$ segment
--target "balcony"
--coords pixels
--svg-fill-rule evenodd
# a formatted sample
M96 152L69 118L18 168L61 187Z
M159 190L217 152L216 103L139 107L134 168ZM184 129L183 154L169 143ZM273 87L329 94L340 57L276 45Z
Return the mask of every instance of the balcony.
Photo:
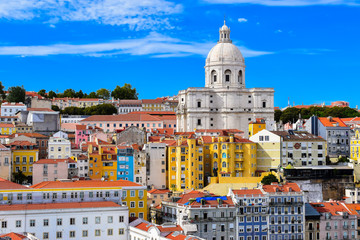
M343 225L343 229L347 230L348 228L349 230L349 226L347 225Z
M331 226L326 226L325 230L326 229L327 230L331 230Z

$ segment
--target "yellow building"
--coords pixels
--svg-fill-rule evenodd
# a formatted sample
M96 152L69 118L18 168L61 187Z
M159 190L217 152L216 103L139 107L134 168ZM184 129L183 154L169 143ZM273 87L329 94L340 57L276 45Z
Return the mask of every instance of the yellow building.
M255 176L256 167L256 144L246 139L232 135L212 137L210 136L203 136L197 137L192 133L188 138L186 135L180 136L176 142L168 146L168 188L175 191L182 191L188 189L201 189L208 184L207 177L251 177Z
M26 141L15 141L9 144L7 144L11 147L12 153L12 173L16 173L20 171L28 178L28 182L31 183L32 181L33 167L33 163L37 161L38 160L39 150L37 144Z
M129 209L129 216L147 219L147 192L146 187L140 185L126 180L112 181L90 180L80 181L48 181L35 184L28 188L8 181L0 181L0 194L2 197L0 200L0 205L5 204L9 204L9 200L11 200L11 204L36 203L78 202L94 202L111 201L121 205L126 205ZM21 200L19 199L19 195L21 195Z
M14 133L16 133L16 128L14 124L6 123L0 123L0 134L3 135L10 135Z
M351 138L350 143L350 158L353 160L358 161L360 160L359 156L360 142L360 129L355 129L355 135Z
M256 121L253 121L249 123L249 137L253 136L254 135L264 129L266 129L266 126L265 119L261 118L257 118Z
M116 146L105 142L101 141L97 143L92 143L92 142L88 144L89 171L89 177L94 180L99 180L105 178L106 180L115 181L117 180L117 155Z

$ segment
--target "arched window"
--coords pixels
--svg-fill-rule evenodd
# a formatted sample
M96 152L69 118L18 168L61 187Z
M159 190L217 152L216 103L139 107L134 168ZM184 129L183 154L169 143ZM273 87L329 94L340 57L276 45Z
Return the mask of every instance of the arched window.
M225 82L230 82L231 71L230 70L226 70L225 73Z
M218 156L217 153L214 153L214 157L215 159L219 157Z
M243 78L242 74L243 76L242 71L241 69L238 74L238 82L241 84L243 84L243 79L241 78Z
M217 144L214 144L213 149L216 150L217 150Z
M227 165L225 161L222 162L222 167L225 168L226 168L226 164Z
M215 70L214 69L211 73L211 79L212 83L217 82L217 74Z
M222 158L226 158L226 153L222 153Z
M222 147L222 149L226 149L226 144L223 144Z
M218 168L218 163L216 162L214 162L214 168Z

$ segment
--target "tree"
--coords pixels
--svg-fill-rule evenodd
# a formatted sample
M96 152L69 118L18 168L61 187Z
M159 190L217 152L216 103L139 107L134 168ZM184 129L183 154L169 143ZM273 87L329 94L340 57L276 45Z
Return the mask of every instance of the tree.
M42 89L37 93L41 96L46 97L46 90L44 89Z
M75 90L71 89L66 89L63 94L65 96L63 97L67 97L71 98L75 97Z
M83 98L84 96L84 92L83 94L82 90L79 90L79 91L75 93L75 97L79 98Z
M56 105L52 105L51 108L53 111L60 111L60 108Z
M95 92L91 92L87 97L88 98L98 98L97 94Z
M72 107L66 107L65 109L61 111L61 114L74 115L84 115L84 108Z
M19 86L14 86L16 87L11 87L8 89L9 93L7 97L7 101L10 102L25 102L25 90L24 88Z
M262 184L265 185L272 185L270 184L274 182L278 183L279 182L276 176L272 174L270 174L264 177L263 178L261 181Z
M51 91L48 92L48 98L53 99L51 98L56 98L57 96L57 94L55 92L51 90Z
M5 100L6 96L5 94L4 87L2 84L2 82L0 82L0 95L2 100Z
M112 92L111 95L113 97L116 99L138 99L138 93L136 92L136 88L131 88L133 87L129 84L125 83L123 87L117 86L116 87Z
M84 115L110 115L118 113L116 107L111 104L100 104L102 105L97 105L85 108L84 113Z
M276 122L280 122L281 114L282 116L282 111L280 110L275 110L274 115L274 119Z
M102 88L98 90L97 91L96 93L98 97L104 99L108 99L110 98L110 94L109 90L105 89L106 88Z
M28 179L23 173L20 169L18 172L14 173L13 174L13 182L15 182L19 184L22 184L28 181L26 180Z

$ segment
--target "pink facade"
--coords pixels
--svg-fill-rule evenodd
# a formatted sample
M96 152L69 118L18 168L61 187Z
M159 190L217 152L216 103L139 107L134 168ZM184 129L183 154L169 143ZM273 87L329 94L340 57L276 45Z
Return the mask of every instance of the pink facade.
M82 142L86 142L90 141L90 135L100 130L102 131L100 128L92 126L82 125L76 125L75 132L75 143L77 147L80 147L80 145Z
M45 181L55 181L58 179L68 179L71 177L75 176L77 173L77 166L76 162L72 159L41 159L39 160L33 164L33 184L36 184Z
M155 116L145 113L132 113L119 115L112 115L92 116L81 121L80 124L90 126L94 126L102 129L106 132L114 132L118 130L124 129L131 126L135 126L141 128L146 128L147 132L155 129L170 128L176 129L176 116Z

